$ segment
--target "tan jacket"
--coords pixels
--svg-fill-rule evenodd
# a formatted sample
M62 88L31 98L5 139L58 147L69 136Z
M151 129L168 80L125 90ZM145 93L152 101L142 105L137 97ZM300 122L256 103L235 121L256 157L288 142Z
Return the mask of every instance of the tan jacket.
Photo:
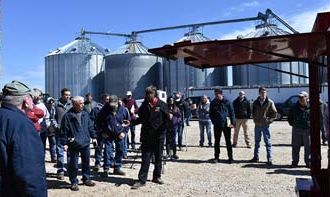
M254 101L253 106L253 119L256 126L269 126L275 119L277 115L277 111L275 105L273 101L267 97L265 101L262 106L261 104L258 96L257 100Z

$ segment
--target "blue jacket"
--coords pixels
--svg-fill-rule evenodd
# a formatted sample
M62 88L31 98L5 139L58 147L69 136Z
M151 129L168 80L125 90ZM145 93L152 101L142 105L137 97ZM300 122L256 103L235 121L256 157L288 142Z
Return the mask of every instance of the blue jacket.
M89 116L88 112L84 111L81 112L81 125L80 125L73 108L71 108L68 112L64 114L61 124L61 141L63 145L69 145L70 147L70 142L69 140L74 138L74 139L81 147L90 145L90 138L94 138L98 137L96 136L93 123Z
M0 110L0 173L2 177L2 192L0 196L31 196L42 197L47 196L47 189L44 156L44 149L40 137L36 131L33 124L22 111L13 106L3 104Z
M127 108L120 106L118 108L115 116L110 113L109 106L107 103L101 110L98 115L96 120L97 128L103 132L107 132L110 136L111 137L117 137L121 132L125 132L127 133L129 128L123 128L122 125L124 120L130 120L130 115L127 109Z
M212 100L211 104L210 105L210 115L209 113L212 122L214 126L225 127L227 127L227 117L229 117L232 125L235 125L236 123L234 111L232 103L227 99L225 98L224 97L222 101L215 100L217 99Z

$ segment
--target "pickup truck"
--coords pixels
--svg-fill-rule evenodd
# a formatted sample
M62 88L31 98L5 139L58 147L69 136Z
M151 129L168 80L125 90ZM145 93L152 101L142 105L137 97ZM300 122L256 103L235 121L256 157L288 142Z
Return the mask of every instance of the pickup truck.
M276 107L278 113L277 116L276 120L281 120L284 118L282 117L287 117L290 110L292 106L296 104L299 99L298 95L293 95L295 96L290 96L287 100L282 103L275 103L275 107Z

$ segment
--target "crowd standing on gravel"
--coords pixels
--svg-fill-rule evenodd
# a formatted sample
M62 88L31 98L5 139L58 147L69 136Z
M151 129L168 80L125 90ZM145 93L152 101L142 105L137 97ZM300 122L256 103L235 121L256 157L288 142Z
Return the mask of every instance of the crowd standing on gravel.
M56 163L58 180L64 180L66 168L71 185L70 189L78 192L78 157L80 153L81 160L83 185L94 187L90 163L91 152L90 141L95 149L95 158L94 173L99 173L103 157L103 176L107 177L109 169L113 167L113 174L125 177L125 172L121 170L122 160L127 158L127 152L130 144L132 150L142 153L142 162L137 181L132 185L132 189L137 189L146 185L147 177L151 160L153 160L154 168L152 182L159 184L165 183L161 178L162 164L164 159L175 160L179 159L177 152L184 148L183 140L185 133L184 127L189 125L192 113L193 104L183 99L183 95L179 92L168 98L166 103L157 97L157 89L153 85L145 88L145 98L140 108L136 103L131 91L127 91L126 96L122 101L117 95L102 94L100 103L95 102L91 94L86 94L85 98L78 95L71 97L71 91L67 88L61 89L61 97L57 99L50 97L44 98L40 89L31 89L23 83L18 81L13 81L4 86L1 93L0 110L0 181L1 187L0 192L6 196L47 196L47 190L45 164L46 138L48 138L51 162ZM255 125L254 132L254 150L253 157L249 162L259 162L259 149L262 136L266 145L267 165L273 165L270 125L275 120L277 112L273 101L267 97L267 88L259 87L259 97L251 105L246 96L244 91L240 91L238 97L232 102L225 98L221 89L215 89L214 94L215 98L211 101L204 94L196 110L199 123L200 133L199 146L203 148L205 140L204 136L206 131L208 147L212 147L212 124L214 137L214 158L209 161L219 164L220 146L220 141L223 132L225 140L228 158L226 162L231 164L235 162L232 149L238 146L239 129L243 128L245 142L247 148L252 148L247 123L252 116ZM301 92L297 103L290 110L288 121L292 128L292 167L296 167L299 162L299 152L302 144L305 150L304 160L306 167L310 167L310 114L308 92ZM327 144L328 138L325 131L329 127L325 124L328 117L326 102L320 106L321 113L324 118L321 122L323 144ZM142 124L140 138L141 145L137 149L135 138L135 128L137 124ZM233 144L231 138L231 131L234 127ZM130 130L131 137L129 141L128 135Z

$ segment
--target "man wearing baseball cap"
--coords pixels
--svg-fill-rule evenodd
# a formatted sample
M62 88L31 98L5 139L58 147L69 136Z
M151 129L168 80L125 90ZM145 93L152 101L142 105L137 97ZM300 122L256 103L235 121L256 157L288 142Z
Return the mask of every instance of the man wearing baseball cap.
M1 163L0 168L0 173L2 177L1 194L4 196L47 196L46 174L45 169L43 146L40 137L37 133L31 120L26 116L25 111L30 108L33 102L30 94L32 93L31 89L23 83L18 81L13 81L5 85L2 90L3 94L2 102L2 106L0 109L0 121L2 126L0 128L0 159Z

